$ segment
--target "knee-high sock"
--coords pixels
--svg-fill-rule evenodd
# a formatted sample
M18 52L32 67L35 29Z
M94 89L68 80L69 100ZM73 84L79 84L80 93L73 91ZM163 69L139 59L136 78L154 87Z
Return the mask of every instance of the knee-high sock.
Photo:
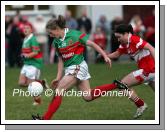
M140 98L137 96L136 97L130 98L132 102L134 102L137 107L140 107L144 105L144 101Z
M116 84L112 83L113 84L107 84L95 87L95 88L91 90L91 92L92 100L97 98L101 96L101 94L100 93L104 91L110 91L117 88Z
M44 114L43 119L46 120L50 120L51 119L53 115L57 110L61 104L62 100L62 96L54 96L54 97L51 103L49 104L47 112Z

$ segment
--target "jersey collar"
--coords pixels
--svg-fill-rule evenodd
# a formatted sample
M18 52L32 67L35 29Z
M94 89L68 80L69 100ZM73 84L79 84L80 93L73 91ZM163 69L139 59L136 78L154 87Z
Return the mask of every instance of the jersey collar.
M64 31L65 33L63 38L59 40L64 41L65 38L67 33L68 33L69 29L67 28L65 28Z
M32 39L30 38L34 35L33 34L32 32L28 37L25 37L24 42L26 42L30 39Z

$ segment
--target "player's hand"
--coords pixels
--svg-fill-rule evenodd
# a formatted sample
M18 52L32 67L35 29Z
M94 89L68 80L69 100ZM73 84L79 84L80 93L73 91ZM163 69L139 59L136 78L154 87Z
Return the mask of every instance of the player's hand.
M105 56L104 59L105 61L109 66L111 69L111 61L109 57L107 56Z
M58 85L59 81L58 79L53 79L55 80L52 80L51 84L51 88L56 89Z
M20 56L23 61L25 58L24 54L21 54Z
M21 57L24 58L29 58L30 57L29 54L21 54Z

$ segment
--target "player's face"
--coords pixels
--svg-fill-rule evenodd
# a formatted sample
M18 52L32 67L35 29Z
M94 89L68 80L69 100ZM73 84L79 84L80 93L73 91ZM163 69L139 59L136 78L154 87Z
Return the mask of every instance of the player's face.
M52 30L48 29L47 31L50 37L60 38L61 36L59 27L58 29Z
M29 25L25 25L23 29L25 36L27 36L32 33L32 29Z
M115 35L118 40L121 44L126 44L128 41L128 34L126 32L125 34L115 33Z

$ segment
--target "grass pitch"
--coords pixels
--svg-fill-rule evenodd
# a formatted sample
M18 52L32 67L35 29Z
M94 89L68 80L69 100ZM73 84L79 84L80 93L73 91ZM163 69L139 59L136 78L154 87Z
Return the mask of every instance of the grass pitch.
M55 120L133 120L133 116L136 111L136 106L126 97L119 97L113 96L101 97L91 102L85 102L81 97L77 97L71 96L73 97L63 97L63 100L61 106L58 110L54 115L52 119ZM5 73L5 111L6 109L5 116L6 120L31 120L31 114L39 113L41 116L46 110L48 105L52 98L53 97L47 97L43 95L42 97L43 101L42 105L38 106L32 106L32 97L21 96L17 95L13 96L13 89L20 89L26 91L28 88L22 88L17 85L20 69L18 68L6 68ZM89 64L89 71L91 75L90 83L92 88L99 85L111 83L115 79L120 79L124 76L132 71L137 69L136 65L133 62L127 63L114 62L110 70L105 64ZM155 100L154 93L149 86L143 84L139 86L134 87L138 95L148 104L148 108L142 116L138 120L155 120ZM41 78L46 78L49 82L56 77L57 69L57 64L48 65L43 68Z

